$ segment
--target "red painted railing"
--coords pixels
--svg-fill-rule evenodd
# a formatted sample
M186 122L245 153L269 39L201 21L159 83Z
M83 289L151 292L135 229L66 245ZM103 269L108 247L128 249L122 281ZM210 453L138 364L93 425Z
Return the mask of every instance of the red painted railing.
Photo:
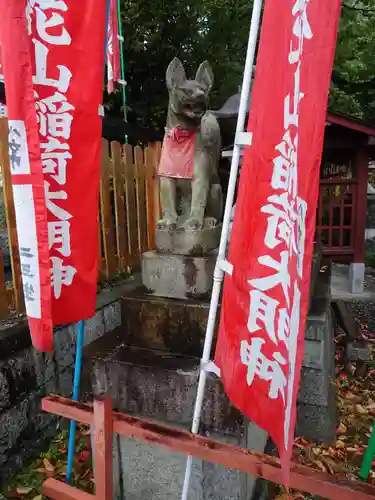
M282 480L281 468L278 459L264 454L251 452L251 451L192 434L182 430L112 411L111 399L96 400L92 406L55 396L49 396L42 401L42 408L47 412L92 426L94 435L94 460L95 466L94 475L96 490L96 495L86 493L54 479L47 479L43 487L43 495L58 500L113 500L112 454L113 432L122 436L131 437L165 448L244 472L280 484ZM289 487L333 500L375 500L375 487L363 483L340 479L292 462Z

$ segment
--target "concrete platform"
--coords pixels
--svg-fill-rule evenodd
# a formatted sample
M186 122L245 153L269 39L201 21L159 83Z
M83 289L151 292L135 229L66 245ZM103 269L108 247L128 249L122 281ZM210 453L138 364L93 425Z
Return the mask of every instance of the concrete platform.
M350 270L348 265L333 264L332 271L331 290L332 300L341 300L350 302L353 301L359 301L368 302L375 301L375 285L372 281L365 277L365 287L363 293L351 293Z

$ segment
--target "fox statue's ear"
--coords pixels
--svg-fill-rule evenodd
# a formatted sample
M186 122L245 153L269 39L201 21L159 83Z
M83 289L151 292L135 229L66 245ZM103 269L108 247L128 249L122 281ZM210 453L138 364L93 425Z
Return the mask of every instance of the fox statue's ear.
M196 74L195 80L205 87L209 93L214 83L214 75L211 67L208 61L204 61L199 67Z
M178 58L174 58L169 65L166 74L166 81L167 87L169 91L173 89L176 85L180 85L186 81L186 77L184 68L181 62Z

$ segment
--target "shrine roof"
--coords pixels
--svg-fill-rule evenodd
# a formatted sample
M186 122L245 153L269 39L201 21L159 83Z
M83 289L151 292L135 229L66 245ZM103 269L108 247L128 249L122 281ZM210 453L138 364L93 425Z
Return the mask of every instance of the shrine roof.
M327 123L329 124L341 126L348 129L361 133L370 137L375 137L375 126L357 118L347 115L343 114L335 113L328 111L327 118Z

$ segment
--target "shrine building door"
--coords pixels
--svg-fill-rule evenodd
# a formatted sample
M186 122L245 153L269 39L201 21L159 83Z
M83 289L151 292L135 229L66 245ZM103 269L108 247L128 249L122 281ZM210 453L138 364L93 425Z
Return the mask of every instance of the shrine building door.
M328 257L337 262L355 262L362 253L364 241L364 229L363 224L358 222L359 215L363 213L363 203L366 204L367 184L367 168L364 179L361 170L361 156L347 150L343 153L336 152L324 153L322 161L317 216L317 232L316 237L322 249L323 257Z

